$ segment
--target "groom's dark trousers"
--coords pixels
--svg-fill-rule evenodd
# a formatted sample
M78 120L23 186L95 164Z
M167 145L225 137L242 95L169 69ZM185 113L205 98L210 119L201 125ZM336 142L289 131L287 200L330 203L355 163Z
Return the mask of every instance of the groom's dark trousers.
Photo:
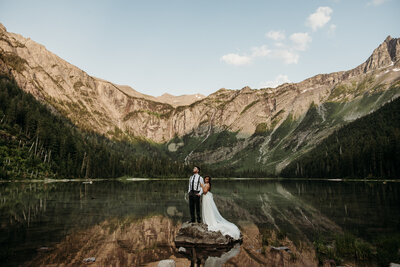
M197 221L197 222L201 222L200 203L200 196L196 195L200 192L198 191L191 191L189 194L189 204L190 208L191 222L195 222L195 211L196 209Z

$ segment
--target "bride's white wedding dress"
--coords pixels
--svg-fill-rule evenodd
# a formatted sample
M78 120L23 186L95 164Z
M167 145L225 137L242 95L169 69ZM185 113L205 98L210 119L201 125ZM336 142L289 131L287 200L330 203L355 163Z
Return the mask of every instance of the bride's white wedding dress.
M210 191L203 195L202 208L202 213L203 223L207 224L209 231L220 231L224 235L228 235L232 237L236 240L240 238L240 231L236 225L228 221L222 217L217 208L214 202L212 193Z

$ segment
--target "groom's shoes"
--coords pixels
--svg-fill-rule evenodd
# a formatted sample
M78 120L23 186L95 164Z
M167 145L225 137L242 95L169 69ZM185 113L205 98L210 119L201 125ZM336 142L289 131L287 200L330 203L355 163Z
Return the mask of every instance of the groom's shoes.
M201 219L200 219L196 221L198 222L196 223L201 223Z

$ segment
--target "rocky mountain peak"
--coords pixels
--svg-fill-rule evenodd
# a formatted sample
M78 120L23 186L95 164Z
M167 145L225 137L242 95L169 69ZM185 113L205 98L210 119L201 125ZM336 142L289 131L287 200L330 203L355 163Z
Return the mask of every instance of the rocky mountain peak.
M200 94L195 94L185 95L175 96L171 94L167 93L165 93L160 96L156 97L155 99L160 102L169 104L175 107L180 106L184 106L189 105L204 98L205 98L205 96Z
M159 97L173 97L173 95L168 93L164 93Z
M7 31L6 27L2 24L0 22L0 32L6 32Z
M389 34L384 41L385 42L387 43L388 42L392 40L393 39Z
M370 57L363 64L358 67L358 69L365 73L384 67L390 66L395 64L400 58L400 38L393 38L389 35L382 44L381 44L375 49Z
M389 53L392 60L392 62L397 62L400 58L400 39L398 38L391 38L389 35L384 42L387 44L387 48Z
M245 92L250 92L253 90L248 86L243 87L240 91Z

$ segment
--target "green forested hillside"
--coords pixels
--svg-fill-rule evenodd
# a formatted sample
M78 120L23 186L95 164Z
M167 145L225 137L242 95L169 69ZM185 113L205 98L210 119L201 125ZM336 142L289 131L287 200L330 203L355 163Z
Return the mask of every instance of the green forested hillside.
M285 177L310 177L315 178L319 177L342 178L400 178L400 97L385 105L375 112L359 119L347 125L336 131L308 153L302 156L298 159L290 163L280 174Z
M20 89L14 81L6 76L0 76L0 179L27 178L94 178L119 177L124 175L140 177L188 177L192 168L183 164L182 156L167 151L165 146L138 139L134 142L111 140L93 132L84 132L63 117L52 113L49 108L39 102L31 95ZM374 113L350 123L334 133L316 147L287 166L280 174L285 177L369 177L398 178L400 174L400 121L400 101L398 98ZM266 175L265 171L251 169L237 169L224 165L207 166L202 164L202 173L222 177L261 177ZM225 135L221 140L227 140Z
M92 132L84 132L75 127L71 122L60 116L54 114L45 106L36 100L33 96L22 91L13 80L5 76L0 76L0 179L23 178L42 178L46 177L65 178L94 177L98 178L107 177L118 177L124 175L130 175L144 177L156 177L187 176L190 172L190 168L168 158L157 146L147 142L139 140L135 143L111 140Z

